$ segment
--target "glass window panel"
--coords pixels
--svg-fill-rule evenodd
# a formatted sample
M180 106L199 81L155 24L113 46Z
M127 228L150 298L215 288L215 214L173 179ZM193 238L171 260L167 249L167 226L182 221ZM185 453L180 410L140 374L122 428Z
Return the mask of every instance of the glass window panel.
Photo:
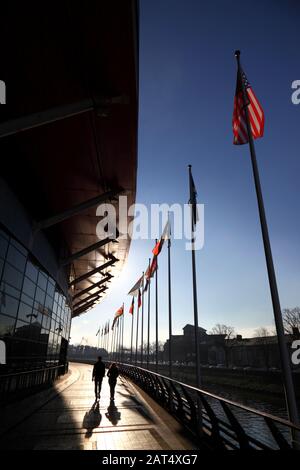
M9 247L7 254L7 261L8 261L21 272L24 272L26 261L26 256L25 256L11 244Z
M35 295L36 285L30 280L25 276L24 279L22 290L24 293L32 298L34 298Z
M36 303L37 301L40 305L44 306L45 298L45 292L41 289L38 286L36 289L35 297Z
M25 294L22 294L21 297L21 301L32 307L34 303L33 299L29 297Z
M23 275L8 263L6 263L4 269L3 276L3 280L10 284L14 287L20 290L21 290L23 279Z
M20 252L26 256L27 256L28 252L22 245L15 240L16 239L11 238L11 241L10 241L13 246L17 248Z
M43 322L42 324L44 328L49 330L50 329L51 321L51 317L47 316L49 315L44 315L43 318Z
M4 281L2 281L0 287L0 292L1 290L2 294L6 294L11 295L11 296L17 298L15 299L19 299L20 295L20 291L14 288L8 284Z
M28 330L30 327L30 325L23 321L19 320L18 320L16 324L15 330L15 334L20 337L27 338L28 336Z
M7 249L8 245L8 240L4 234L5 233L1 231L0 234L0 256L3 258L7 257L6 256Z
M13 334L14 330L15 323L15 319L11 317L4 315L0 315L0 336L10 336Z
M32 317L32 307L31 307L26 304L22 302L20 302L18 313L18 319L20 319L24 321L30 322Z
M31 279L34 283L37 283L38 274L38 270L37 268L32 262L28 261L27 260L26 272L26 276Z
M47 289L47 294L51 296L52 297L54 296L55 286L51 283L50 282L50 277L48 282Z
M49 297L51 296L46 295L45 306L52 314L53 298Z
M38 278L38 283L39 287L40 287L44 290L46 291L47 283L47 278L40 270Z
M18 309L19 301L2 291L0 294L0 312L8 315L16 318Z

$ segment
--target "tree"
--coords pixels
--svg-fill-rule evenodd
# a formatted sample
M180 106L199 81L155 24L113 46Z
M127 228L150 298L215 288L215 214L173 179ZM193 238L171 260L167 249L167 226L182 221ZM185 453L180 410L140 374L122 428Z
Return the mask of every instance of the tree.
M212 329L210 333L210 334L217 335L224 335L224 349L226 365L228 368L229 364L229 354L233 344L232 340L235 333L235 328L232 326L227 325L223 324L216 324Z
M233 338L235 332L235 328L234 327L223 324L216 324L212 329L210 333L210 334L217 335L225 335L225 339L228 340Z
M257 343L261 346L264 358L264 362L266 367L268 368L269 366L269 342L268 337L272 336L271 335L271 331L266 327L261 327L257 329L256 329L253 337L257 339Z
M296 307L292 309L287 308L283 310L283 320L285 331L288 334L293 334L296 327L300 332L300 307Z

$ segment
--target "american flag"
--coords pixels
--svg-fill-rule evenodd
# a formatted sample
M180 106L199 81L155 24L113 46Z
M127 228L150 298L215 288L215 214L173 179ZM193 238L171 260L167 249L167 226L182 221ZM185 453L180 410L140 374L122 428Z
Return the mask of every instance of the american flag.
M237 74L237 80L236 91L234 101L234 109L232 122L234 138L233 143L236 145L244 144L248 142L248 135L246 121L246 117L244 108L242 88L242 84L241 80L243 80L244 85L248 100L246 104L248 111L253 140L263 136L264 128L264 113L262 108L252 89L248 80L243 70L240 68Z

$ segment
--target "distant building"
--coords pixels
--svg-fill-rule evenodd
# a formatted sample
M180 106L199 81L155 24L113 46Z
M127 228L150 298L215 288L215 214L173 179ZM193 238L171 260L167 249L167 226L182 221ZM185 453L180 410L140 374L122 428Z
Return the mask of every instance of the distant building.
M232 339L225 339L227 335L221 334L217 335L213 334L207 334L205 329L198 327L198 337L200 348L200 360L202 365L223 365L229 367L277 368L280 369L280 359L278 345L277 336L272 336L248 338L243 338L239 335ZM172 355L173 361L183 363L195 362L195 350L194 325L187 324L183 329L183 335L172 335ZM299 338L299 331L294 331L294 334L285 336L289 348L293 340ZM163 356L166 362L169 358L169 340L167 340L164 346Z

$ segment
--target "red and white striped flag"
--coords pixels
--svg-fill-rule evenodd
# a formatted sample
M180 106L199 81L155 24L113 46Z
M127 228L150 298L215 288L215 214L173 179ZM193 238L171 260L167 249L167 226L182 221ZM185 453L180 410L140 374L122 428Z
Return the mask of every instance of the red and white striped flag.
M130 314L133 314L134 310L134 297L132 297L132 301L129 311Z
M246 105L248 109L250 125L253 138L254 140L263 136L264 128L264 113L262 108L251 87L243 70L240 68L237 74L237 80L236 91L234 101L234 109L232 121L234 138L233 143L236 145L241 145L249 142L248 136L244 106L241 79L243 81L248 101Z

